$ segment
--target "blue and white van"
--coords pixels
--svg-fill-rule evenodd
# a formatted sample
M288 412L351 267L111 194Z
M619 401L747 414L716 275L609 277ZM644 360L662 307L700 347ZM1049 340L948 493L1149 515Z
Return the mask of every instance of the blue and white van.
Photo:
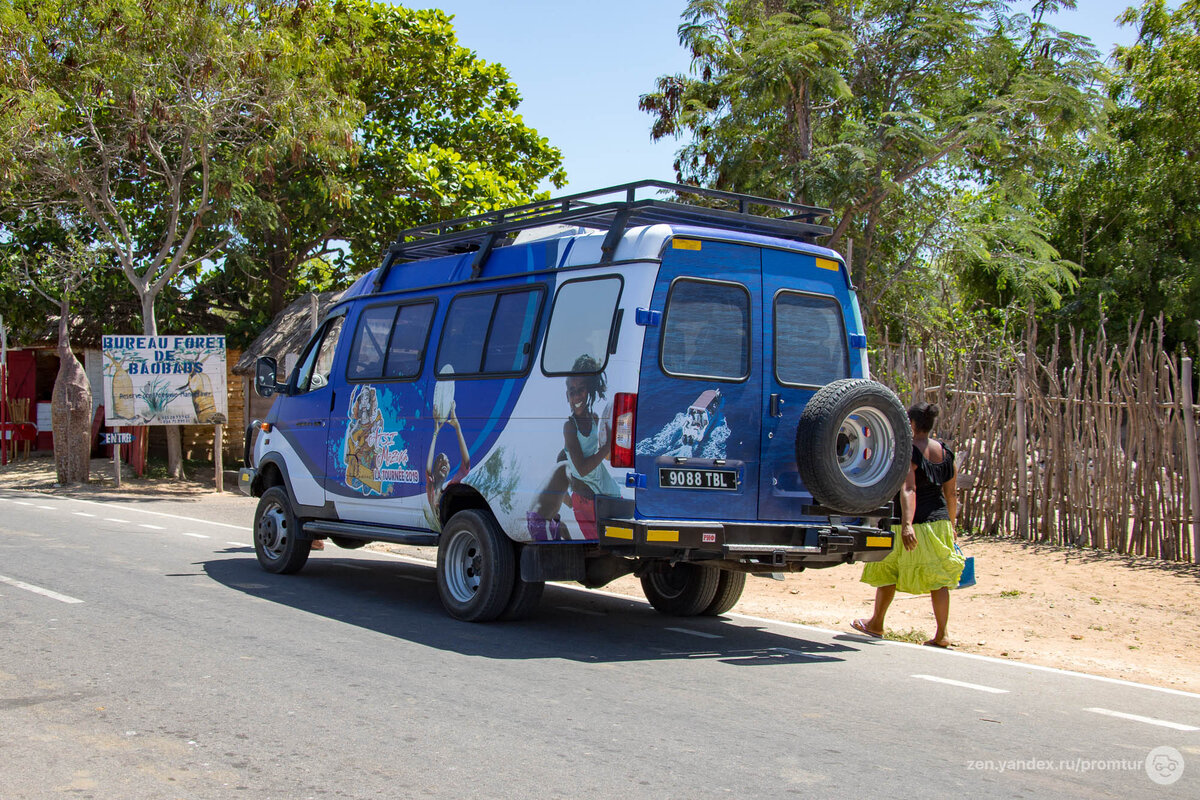
M359 279L326 316L285 384L277 384L274 359L259 360L255 385L260 394L278 396L265 420L247 430L247 463L238 484L260 499L253 536L258 560L268 572L292 573L304 567L314 538L353 548L373 541L436 546L438 595L452 617L476 621L524 617L537 606L546 580L572 580L593 587L636 573L655 608L672 615L723 614L737 603L749 574L767 575L883 558L892 546L890 501L907 473L912 438L904 409L891 391L869 379L866 337L848 269L838 254L813 242L830 230L816 223L828 210L743 195L647 181L404 231L378 268Z

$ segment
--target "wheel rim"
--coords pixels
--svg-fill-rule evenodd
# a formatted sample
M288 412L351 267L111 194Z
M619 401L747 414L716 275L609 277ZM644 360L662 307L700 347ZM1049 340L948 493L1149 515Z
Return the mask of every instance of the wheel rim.
M261 550L268 559L275 560L281 558L287 545L289 535L286 516L282 508L277 504L272 504L265 509L259 520L255 534Z
M650 573L650 578L659 595L667 599L674 599L679 597L686 591L690 577L685 570L678 566L661 568Z
M839 469L847 481L858 487L869 487L875 485L887 475L891 467L896 440L895 432L886 417L875 408L864 406L852 410L842 421L837 434L836 452Z
M483 574L483 557L478 540L470 531L461 530L454 533L453 537L447 545L445 578L446 588L454 599L461 603L466 603L473 599L479 588Z

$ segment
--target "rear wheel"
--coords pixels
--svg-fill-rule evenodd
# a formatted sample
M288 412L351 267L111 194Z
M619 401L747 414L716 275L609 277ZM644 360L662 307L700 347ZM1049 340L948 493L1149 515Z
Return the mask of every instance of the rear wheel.
M644 593L653 607L661 613L672 616L692 616L702 613L713 601L716 596L721 573L718 569L686 563L671 565L665 563L652 566L640 579Z
M700 614L708 616L717 616L728 612L736 605L743 593L748 575L744 572L725 570L720 570L720 577L714 598Z
M904 407L887 387L871 380L847 379L833 382L821 388L806 405L797 427L796 446L797 469L802 480L817 502L843 514L863 514L877 509L893 497L903 483L911 460L911 430Z
M254 530L254 543L257 559L264 570L278 574L296 573L306 564L311 548L311 541L301 538L299 521L296 517L286 490L283 486L274 486L267 489L261 497L255 513Z
M448 613L457 619L476 622L494 620L504 612L514 594L515 566L514 548L488 512L473 509L457 512L446 524L440 535L437 559L437 582L439 596Z

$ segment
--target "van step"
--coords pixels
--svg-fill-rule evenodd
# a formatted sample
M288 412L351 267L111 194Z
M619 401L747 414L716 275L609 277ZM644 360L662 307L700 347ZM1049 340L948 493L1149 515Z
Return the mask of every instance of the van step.
M438 535L432 532L401 529L387 526L317 520L303 523L303 530L308 534L337 536L417 546L432 546L438 543Z

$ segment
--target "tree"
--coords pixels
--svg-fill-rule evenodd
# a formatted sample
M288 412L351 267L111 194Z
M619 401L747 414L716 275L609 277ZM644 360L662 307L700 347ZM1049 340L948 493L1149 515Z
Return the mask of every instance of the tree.
M1076 169L1055 173L1044 188L1046 206L1056 209L1053 243L1081 266L1081 288L1055 319L1093 330L1108 319L1117 337L1137 318L1164 316L1169 349L1181 342L1194 342L1200 309L1200 121L1195 112L1196 97L1200 97L1200 1L1185 0L1172 12L1162 0L1150 0L1125 12L1120 21L1137 26L1138 36L1134 45L1118 49L1107 92L1113 105L1107 127L1076 149Z
M0 114L0 180L20 207L37 211L65 208L91 220L141 302L143 334L157 335L155 300L185 270L196 269L220 253L237 213L229 198L246 193L245 184L284 153L333 159L349 145L349 104L329 88L320 59L329 55L311 33L309 3L274 0L253 3L212 0L0 0ZM182 475L177 427L168 431L169 470Z
M1030 14L1011 14L1002 0L691 0L680 28L680 40L691 50L697 77L667 76L640 103L654 118L652 137L689 136L675 163L680 180L832 206L834 231L826 244L837 249L853 238L853 274L869 307L882 298L875 286L894 287L909 268L940 263L953 268L964 252L978 268L980 252L1001 253L1014 244L999 236L999 219L1021 224L1040 215L1038 206L996 205L1022 195L1012 182L1053 153L1053 145L1090 124L1095 111L1096 52L1084 38L1056 31L1041 21L1046 12L1075 5L1073 0L1036 0ZM1026 271L1016 283L1046 296L1070 288L1069 269L1054 251L1024 237L1022 257L1001 259L1005 269ZM981 216L961 201L960 190L986 193L993 207ZM1051 282L1035 290L1032 282Z
M321 291L346 279L350 272L375 266L383 250L404 227L530 201L542 179L562 185L561 154L516 114L520 96L502 66L487 63L457 43L451 21L442 11L415 11L366 0L347 0L313 6L313 28L332 55L322 61L334 91L354 99L362 115L355 118L354 150L335 160L285 155L263 166L235 200L242 212L226 265L205 275L197 290L252 336L302 291Z
M51 404L55 462L58 484L88 483L90 469L92 414L92 397L89 379L70 345L71 303L73 294L89 281L89 275L99 267L103 254L80 240L75 221L60 216L51 222L43 222L43 227L53 227L56 232L38 237L45 241L54 240L56 244L27 251L23 264L25 284L54 306L58 314L58 348L59 367L52 391Z

